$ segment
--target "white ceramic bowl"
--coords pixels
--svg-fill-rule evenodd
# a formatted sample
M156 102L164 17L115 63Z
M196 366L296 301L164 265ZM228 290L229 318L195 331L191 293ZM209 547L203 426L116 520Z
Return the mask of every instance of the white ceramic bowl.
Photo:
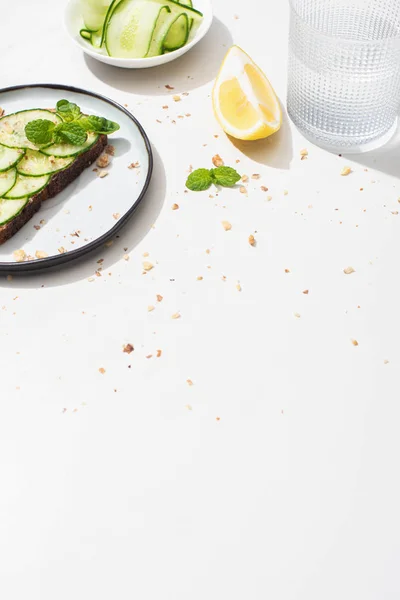
M69 0L65 13L65 25L67 32L73 41L88 55L95 59L107 64L119 67L133 69L153 67L161 65L172 61L186 53L204 37L212 24L213 16L211 0L195 0L194 4L196 9L202 12L204 16L203 20L199 28L195 32L186 45L175 51L159 56L147 58L135 58L131 59L110 57L104 49L96 51L92 45L81 37L79 33L84 26L83 20L79 8L79 0Z

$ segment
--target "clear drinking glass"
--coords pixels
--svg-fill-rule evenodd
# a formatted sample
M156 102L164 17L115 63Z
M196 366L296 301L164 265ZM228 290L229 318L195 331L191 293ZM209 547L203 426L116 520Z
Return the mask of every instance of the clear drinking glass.
M288 111L292 120L305 136L319 145L338 152L361 152L377 148L388 141L396 129L398 111L400 103L400 0L290 0L291 14L289 49Z

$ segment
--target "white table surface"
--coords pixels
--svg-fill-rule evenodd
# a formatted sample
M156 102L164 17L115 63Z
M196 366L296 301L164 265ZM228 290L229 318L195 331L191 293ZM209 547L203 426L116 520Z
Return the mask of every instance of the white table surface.
M282 131L269 141L253 144L231 143L214 120L210 99L212 83L226 49L237 42L265 69L284 103L286 81L287 3L267 1L262 16L259 0L215 0L216 20L208 37L187 56L164 67L141 72L114 70L84 57L62 31L63 3L50 0L9 4L0 21L1 86L54 81L94 90L129 106L148 132L155 152L155 175L145 202L113 246L58 272L0 280L1 399L0 438L0 597L9 600L225 600L392 600L400 598L399 363L400 154L392 145L380 152L350 159L329 154L309 144L285 121ZM217 197L183 192L188 166L207 167L216 152L246 175L261 174L261 180L249 180L247 196L228 189ZM156 268L144 277L141 266L146 251ZM103 276L88 282L103 257ZM350 177L339 176L344 165L354 168ZM136 348L130 356L121 350L129 342ZM254 249L246 241L253 232L258 242ZM299 160L302 147L309 148L308 160ZM170 96L190 92L177 104ZM225 219L233 225L227 233L220 223ZM349 265L356 270L351 276L342 271ZM128 246L130 261L122 259Z

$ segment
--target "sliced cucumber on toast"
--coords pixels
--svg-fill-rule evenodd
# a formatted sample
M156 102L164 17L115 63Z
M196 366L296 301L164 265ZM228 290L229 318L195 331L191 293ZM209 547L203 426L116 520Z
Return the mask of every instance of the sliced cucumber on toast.
M90 147L94 145L98 139L99 135L95 133L90 132L85 143L79 146L74 145L65 143L61 144L53 144L45 148L41 149L42 153L48 156L58 157L73 157L77 156L82 153L87 151Z
M10 200L14 200L28 197L36 194L42 190L46 186L50 179L51 175L45 175L38 177L33 177L17 174L14 186L5 194L3 194L3 198Z
M21 149L14 149L5 147L0 145L0 173L4 172L17 165L21 160L25 154L25 150Z
M56 173L68 167L74 160L74 156L63 158L62 157L48 156L41 152L27 149L24 157L20 161L17 166L17 170L19 174L27 176L36 177Z
M15 168L12 168L7 171L3 173L0 173L0 197L5 195L15 184L17 176L17 172Z
M25 134L25 126L31 121L42 119L52 121L55 125L59 124L63 121L56 113L49 110L37 109L26 110L3 116L0 120L0 144L9 148L31 149L37 150L37 146L28 140Z
M0 225L3 225L14 219L23 209L29 200L28 198L24 198L19 200L10 200L0 199Z

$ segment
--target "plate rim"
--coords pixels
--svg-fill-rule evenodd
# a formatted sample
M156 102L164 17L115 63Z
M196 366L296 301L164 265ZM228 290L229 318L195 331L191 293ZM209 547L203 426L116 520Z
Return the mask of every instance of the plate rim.
M152 177L154 161L150 141L142 125L130 111L117 102L103 95L96 92L73 86L53 83L38 83L34 84L21 84L4 88L0 88L0 96L5 93L27 89L43 88L47 89L62 90L89 96L99 99L113 106L125 114L134 123L140 134L144 142L148 157L148 166L146 178L141 192L127 212L118 221L113 227L99 237L82 247L67 252L63 254L51 256L41 259L22 262L0 262L0 272L28 272L37 271L68 263L84 256L104 244L117 234L128 222L143 199L148 189Z

